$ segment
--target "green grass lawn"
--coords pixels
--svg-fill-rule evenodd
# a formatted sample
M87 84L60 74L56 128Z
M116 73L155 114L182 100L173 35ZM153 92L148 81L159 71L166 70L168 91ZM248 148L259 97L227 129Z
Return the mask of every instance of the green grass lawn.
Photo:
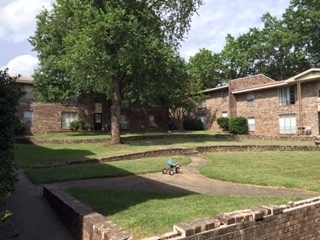
M59 145L55 144L37 145L28 145L18 144L15 153L15 161L20 168L24 169L26 174L33 183L49 183L81 179L115 177L136 174L143 174L161 171L166 165L167 157L163 157L98 164L45 169L33 169L34 165L63 164L67 161L91 159L160 149L220 145L284 145L313 146L314 142L264 141L258 141L244 140L240 141L212 140L194 138L168 139L162 137L158 140L130 141L125 144L113 146L107 143L73 144ZM69 192L88 205L135 235L135 239L162 234L171 230L172 225L202 217L212 217L219 213L223 213L259 205L268 204L282 205L289 201L294 201L299 199L275 198L233 197L229 196L191 195L153 193L97 190L84 190L74 189ZM201 173L209 177L226 181L267 186L274 186L316 191L320 192L320 157L318 152L225 152L206 154L213 161L201 169ZM50 136L53 140L58 138L65 139L83 139L80 133L69 136L65 134L61 136ZM190 159L184 156L177 156L181 165L189 163ZM89 138L94 139L98 137L109 139L104 135L95 136L89 133Z
M86 204L91 207L96 211L106 216L115 223L134 235L133 239L139 239L161 235L172 230L173 225L205 217L213 218L216 214L230 212L245 209L256 206L261 206L267 204L282 205L290 201L296 201L301 199L295 198L271 198L249 197L216 196L207 194L203 195L190 195L140 192L108 191L110 190L91 190L71 189L69 193Z
M319 152L230 152L228 153L216 153L206 154L206 156L212 159L212 162L201 169L201 174L202 174L210 178L219 179L225 181L266 186L277 186L289 188L293 188L320 192L320 156Z
M104 178L119 177L131 175L137 175L150 173L161 172L163 168L167 167L166 162L168 157L159 157L155 158L150 158L144 159L113 162L97 164L92 164L75 166L71 166L60 168L36 169L26 169L25 173L31 181L31 182L35 184L46 183L50 183L83 179ZM173 156L175 160L178 160L181 166L185 165L191 162L190 158L185 156Z

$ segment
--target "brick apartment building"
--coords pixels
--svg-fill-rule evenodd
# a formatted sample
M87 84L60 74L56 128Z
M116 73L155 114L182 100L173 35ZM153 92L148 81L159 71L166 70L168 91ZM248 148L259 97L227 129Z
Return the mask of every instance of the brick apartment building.
M244 117L248 119L249 133L251 135L280 136L278 135L310 135L314 136L319 135L320 131L319 127L320 121L320 68L313 68L286 80L280 81L275 81L262 74L238 79L230 80L228 86L219 87L202 91L207 97L196 113L197 118L202 120L207 130L218 132L221 130L217 123L218 117L227 117L231 118L238 117Z
M36 100L36 96L34 91L33 78L19 78L16 82L25 93L25 94L20 100L17 113L19 118L26 123L26 129L25 133L31 135L38 135L47 134L53 132L69 131L71 121L80 120L84 121L88 130L101 131L106 131L110 129L111 120L110 111L111 103L103 98L97 98L87 95L83 95L71 101L67 104L55 103L43 103ZM123 103L121 113L121 130L140 131L168 130L168 111L147 109L137 105L133 106Z

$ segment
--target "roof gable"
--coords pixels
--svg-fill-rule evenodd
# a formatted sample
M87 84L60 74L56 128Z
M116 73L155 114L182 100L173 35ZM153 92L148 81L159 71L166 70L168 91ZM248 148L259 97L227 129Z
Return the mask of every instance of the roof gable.
M312 81L318 79L320 79L320 68L312 68L308 70L301 73L286 80L285 81L286 83L297 82L301 82Z

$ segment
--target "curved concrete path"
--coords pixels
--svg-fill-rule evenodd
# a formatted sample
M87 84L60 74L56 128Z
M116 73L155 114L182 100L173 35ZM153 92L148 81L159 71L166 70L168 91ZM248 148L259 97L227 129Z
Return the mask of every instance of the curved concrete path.
M210 160L200 156L189 156L193 160L189 165L182 167L182 174L176 174L172 176L167 174L157 173L142 175L136 175L118 178L95 179L66 182L54 184L62 189L75 188L106 189L112 189L159 192L173 192L209 194L223 195L242 196L280 197L297 197L308 198L320 196L320 193L285 188L263 187L251 185L233 183L210 179L199 174L200 167L208 163Z

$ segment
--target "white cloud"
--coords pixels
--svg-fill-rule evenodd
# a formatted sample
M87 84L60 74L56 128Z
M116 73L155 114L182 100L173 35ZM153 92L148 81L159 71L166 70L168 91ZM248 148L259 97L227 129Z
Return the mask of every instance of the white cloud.
M31 36L34 32L36 26L36 22L35 17L41 10L44 7L50 9L52 0L12 0L10 1L6 1L0 5L0 39L4 39L8 41L19 42L24 41Z
M9 74L12 76L16 76L20 74L21 76L26 77L30 77L33 73L38 64L38 60L36 57L29 55L21 55L11 60L4 66L0 67L1 70L4 70L5 68L9 68Z
M225 44L225 38L228 33L235 37L247 32L253 27L262 28L263 24L261 18L264 14L268 12L273 16L281 17L287 7L289 7L290 0L271 0L267 1L263 0L237 0L233 1L205 0L205 4L199 10L199 16L195 15L192 20L192 24L191 29L180 51L181 55L187 59L191 56L195 55L201 48L205 48L215 52L220 52L223 48Z

